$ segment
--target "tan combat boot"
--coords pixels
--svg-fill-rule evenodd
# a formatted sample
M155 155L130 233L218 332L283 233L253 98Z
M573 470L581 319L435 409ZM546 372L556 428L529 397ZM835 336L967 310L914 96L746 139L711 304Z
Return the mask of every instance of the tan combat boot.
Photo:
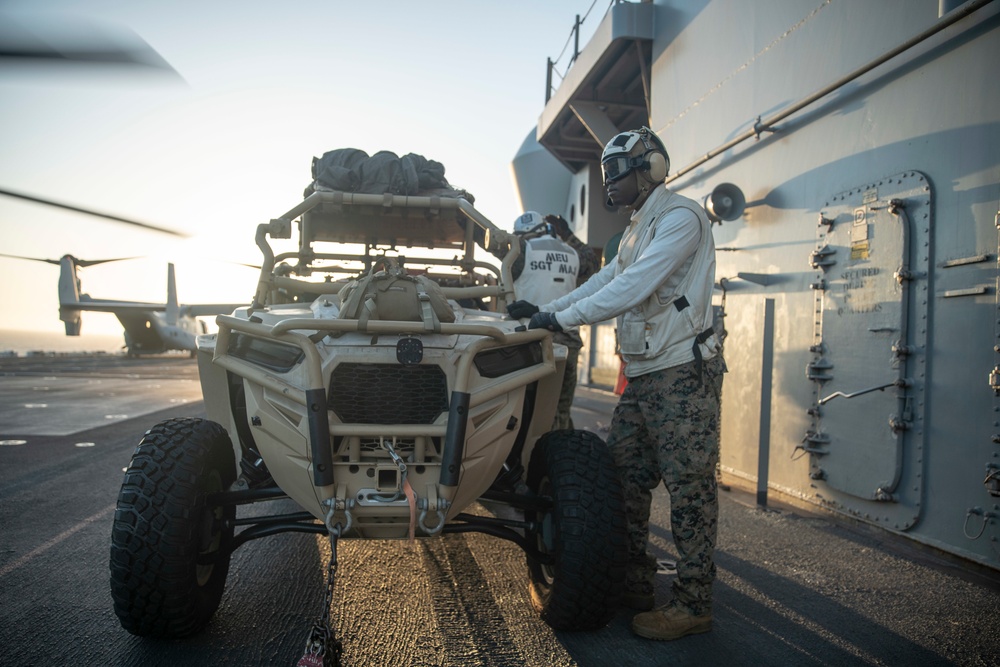
M707 632L711 630L712 620L711 614L697 616L675 606L669 606L663 609L637 614L632 621L632 629L634 633L642 637L657 640L673 640L688 635Z

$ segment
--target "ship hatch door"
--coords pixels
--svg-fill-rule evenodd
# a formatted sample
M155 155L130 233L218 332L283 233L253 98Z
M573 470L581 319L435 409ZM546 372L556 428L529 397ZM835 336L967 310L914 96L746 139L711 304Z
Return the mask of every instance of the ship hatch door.
M806 373L815 386L811 429L802 442L811 459L810 474L823 489L822 500L842 510L901 530L911 526L919 515L923 437L923 398L927 316L928 247L931 195L927 179L918 172L907 172L837 194L828 201L821 214L817 245L809 260L816 272L814 354Z

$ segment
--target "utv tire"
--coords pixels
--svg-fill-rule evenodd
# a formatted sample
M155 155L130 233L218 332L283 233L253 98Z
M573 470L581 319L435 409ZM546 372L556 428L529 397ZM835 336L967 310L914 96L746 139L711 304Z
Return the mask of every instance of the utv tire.
M146 433L134 453L119 494L113 527L110 560L110 582L115 612L125 630L139 636L174 638L194 634L206 625L220 603L229 567L235 505L213 507L206 504L206 495L228 489L236 477L234 451L226 430L215 422L198 419L171 419L158 424Z
M532 604L547 624L558 630L591 630L604 627L616 611L624 585L627 554L624 507L619 479L612 457L601 439L588 431L561 430L548 433L536 444L530 460L527 484L536 494L553 499L551 512L526 512L526 518L540 525L534 536L540 551L553 557L555 562L546 566L528 555L529 588Z

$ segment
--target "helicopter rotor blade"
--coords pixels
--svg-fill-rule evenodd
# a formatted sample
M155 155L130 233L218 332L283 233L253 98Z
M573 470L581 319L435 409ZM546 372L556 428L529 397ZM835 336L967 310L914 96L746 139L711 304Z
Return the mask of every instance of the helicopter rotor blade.
M134 257L124 257L103 259L91 260L76 259L75 261L77 265L84 268L105 263L138 259L141 257L136 256Z
M13 62L21 62L25 63L33 61L42 64L81 63L91 65L121 65L138 66L165 70L176 74L175 70L164 61L158 62L145 53L128 50L102 49L71 49L0 47L0 59L9 59Z
M0 253L0 257L5 257L18 259L31 261L35 261L58 265L59 265L61 260L32 257L8 254L4 253Z
M126 218L54 201L44 198L25 194L4 189L0 189L0 195L3 195L84 214L102 218L184 238L189 238L189 234Z
M84 268L104 263L136 259L140 259L140 256L89 260L84 260L73 257L73 262L78 266ZM5 257L25 260L42 262L57 265L61 264L61 259L50 259L0 253L0 257Z
M83 21L66 16L53 18L49 16L43 18L29 14L9 14L2 17L5 30L0 31L0 62L5 69L22 64L34 66L62 66L95 68L104 66L154 69L180 78L179 73L152 47L142 38L127 28L88 20Z

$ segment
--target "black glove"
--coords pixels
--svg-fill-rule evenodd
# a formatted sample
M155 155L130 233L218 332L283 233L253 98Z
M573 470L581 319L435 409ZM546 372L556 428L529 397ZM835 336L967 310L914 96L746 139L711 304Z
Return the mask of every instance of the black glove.
M507 310L509 316L515 319L522 319L528 317L530 317L539 312L539 310L537 306L525 300L518 300L508 305Z
M557 332L562 331L562 328L559 324L553 312L536 312L531 318L528 325L528 329L544 328L550 331Z
M564 240L569 236L570 230L568 222L561 216L551 215L547 215L544 219L546 223L550 224L557 235Z

